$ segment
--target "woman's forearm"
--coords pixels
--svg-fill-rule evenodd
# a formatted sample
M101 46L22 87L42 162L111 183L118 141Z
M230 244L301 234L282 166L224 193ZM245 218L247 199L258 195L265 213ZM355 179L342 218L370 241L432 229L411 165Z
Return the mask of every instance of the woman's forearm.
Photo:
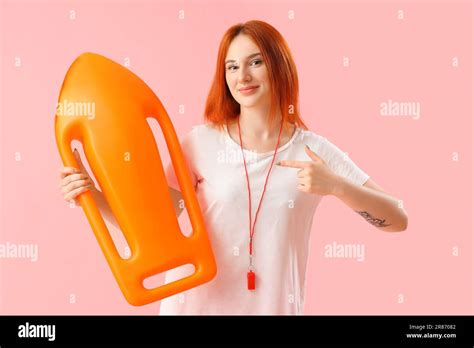
M120 229L117 221L116 220L114 215L102 192L94 188L91 191L93 197L99 210L100 211L102 216L108 223L112 224L115 228Z
M170 196L171 196L173 203L173 204L177 218L178 218L184 209L184 204L183 197L180 191L176 190L171 187L169 187Z
M356 185L341 176L338 180L338 187L335 191L334 196L336 196L348 206L366 219L370 223L381 230L391 232L397 232L406 230L408 222L407 214L404 209L399 203L400 201L394 197L386 193L370 188L364 186Z
M118 223L113 213L102 192L94 188L91 191L94 199L101 214L106 221L114 226L114 227L119 228ZM175 210L176 215L178 218L183 210L182 205L182 196L180 192L171 188L170 187L170 192Z

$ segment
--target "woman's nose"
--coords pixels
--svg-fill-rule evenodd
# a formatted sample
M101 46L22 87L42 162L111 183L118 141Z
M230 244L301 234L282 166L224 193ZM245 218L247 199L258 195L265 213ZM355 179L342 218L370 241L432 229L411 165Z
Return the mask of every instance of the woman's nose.
M242 82L249 81L251 78L250 74L246 67L242 67L239 72L239 77L238 75L239 81L240 82Z

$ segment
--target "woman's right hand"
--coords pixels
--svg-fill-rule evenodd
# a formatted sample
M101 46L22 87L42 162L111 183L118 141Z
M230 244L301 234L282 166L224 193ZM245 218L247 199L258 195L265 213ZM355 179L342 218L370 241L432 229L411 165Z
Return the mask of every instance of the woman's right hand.
M80 205L76 198L76 197L82 193L95 188L94 184L92 180L83 165L78 152L74 149L74 155L79 164L81 169L77 169L72 167L65 167L61 169L60 176L60 188L64 198L67 202L74 200L77 205Z

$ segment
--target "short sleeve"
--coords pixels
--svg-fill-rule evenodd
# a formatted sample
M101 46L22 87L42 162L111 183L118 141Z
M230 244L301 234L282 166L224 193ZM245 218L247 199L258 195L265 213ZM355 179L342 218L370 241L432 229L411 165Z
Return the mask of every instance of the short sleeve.
M370 176L355 164L348 155L339 148L324 137L320 136L317 136L317 140L315 146L315 151L337 175L339 175L349 180L356 185L363 185L368 180Z
M197 177L195 168L193 160L193 153L195 152L192 131L185 135L183 139L180 143L181 148L186 161L189 172L192 182L194 188L196 188L197 181ZM181 190L171 159L165 169L165 173L168 184L168 186L178 191L182 191Z

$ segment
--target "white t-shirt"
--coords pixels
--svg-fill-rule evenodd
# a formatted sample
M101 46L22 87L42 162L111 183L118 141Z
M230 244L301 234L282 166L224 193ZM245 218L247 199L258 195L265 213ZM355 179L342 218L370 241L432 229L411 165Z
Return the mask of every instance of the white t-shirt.
M267 315L303 314L308 256L313 216L322 196L302 192L297 189L297 168L273 166L258 216L253 239L253 265L256 278L256 290L247 290L247 275L249 263L249 235L248 192L240 145L231 138L227 130L221 131L207 124L203 124L194 127L184 138L181 145L186 158L217 264L217 273L214 279L207 283L161 300L160 314ZM333 171L358 185L363 185L370 177L337 147L325 138L312 132L298 127L289 141L278 148L275 162L286 160L312 161L303 149L306 143ZM244 149L252 197L252 225L274 151L258 153ZM166 272L166 283L185 277L191 273L185 266ZM170 162L165 170L170 187L181 190Z

